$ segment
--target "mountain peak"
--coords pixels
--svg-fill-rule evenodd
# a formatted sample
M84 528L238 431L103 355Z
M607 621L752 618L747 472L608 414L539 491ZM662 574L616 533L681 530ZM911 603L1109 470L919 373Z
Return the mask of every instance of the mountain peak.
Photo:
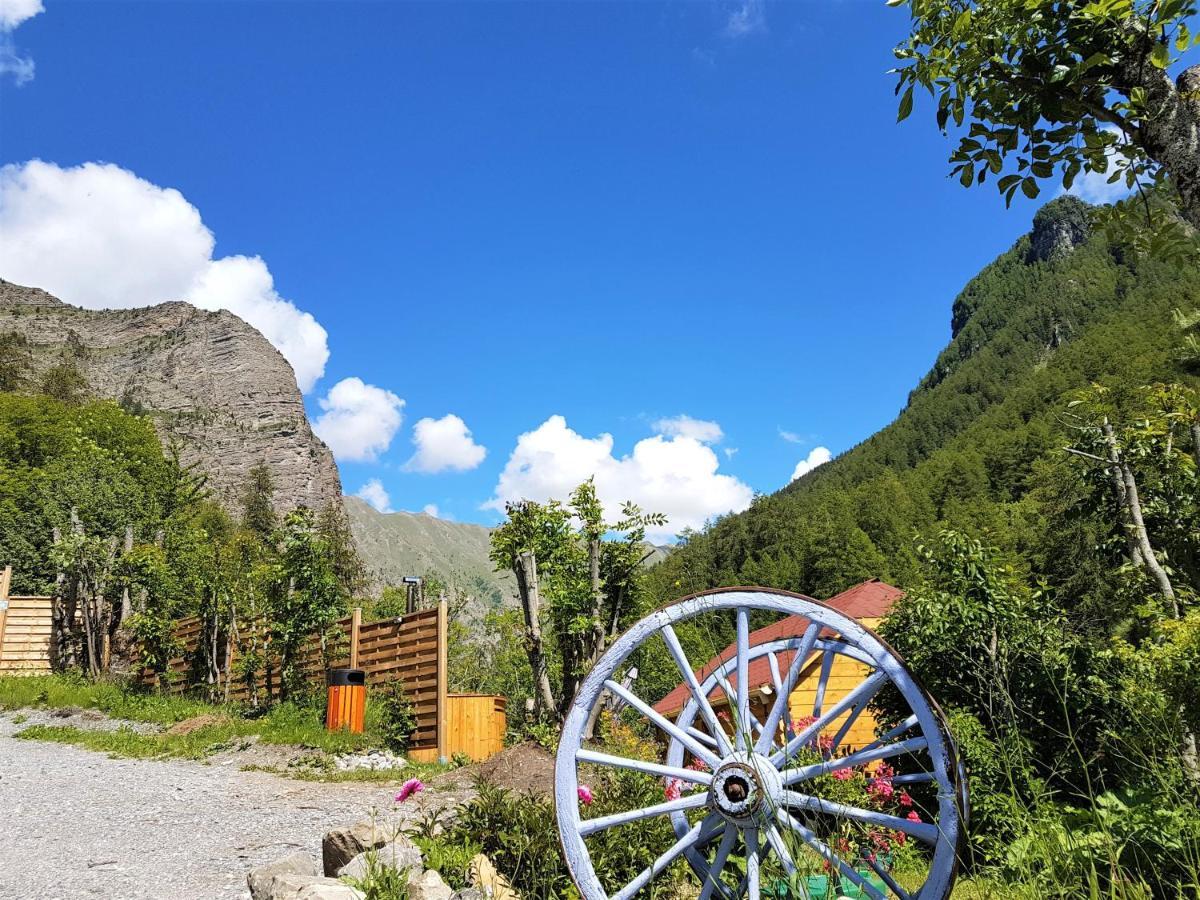
M1064 195L1048 202L1040 208L1034 217L1030 238L1029 261L1045 261L1063 258L1089 238L1092 232L1091 205L1071 195Z

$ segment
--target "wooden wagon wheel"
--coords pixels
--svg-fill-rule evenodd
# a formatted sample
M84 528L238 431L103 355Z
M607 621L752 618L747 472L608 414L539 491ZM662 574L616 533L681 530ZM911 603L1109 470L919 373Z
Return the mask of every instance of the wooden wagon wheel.
M965 834L966 788L953 744L938 710L896 654L872 631L831 607L801 595L757 588L719 590L690 597L652 613L621 635L586 678L565 721L556 762L557 817L565 858L584 900L629 900L681 857L689 862L701 881L700 900L761 897L761 868L768 860L790 875L804 868L803 854L874 900L942 900L950 895L956 874L959 845ZM677 839L649 866L625 885L602 885L587 847L588 836L651 816L670 816ZM638 771L690 789L667 791L665 802L601 817L585 818L578 793L580 763ZM584 736L591 710L608 690L659 729L667 741L662 760L650 762L616 756L585 745ZM929 802L915 820L822 797L816 780L844 770L871 772L883 761L904 764L905 773L885 779L893 790L924 790ZM613 677L635 650L652 641L662 641L688 687L689 699L673 722ZM856 858L821 837L842 822L912 839L924 848L927 870L900 883L874 857ZM735 654L698 678L672 627L704 615L727 617L736 617ZM842 748L854 722L887 685L906 702L910 714L894 728L848 753ZM808 619L803 635L751 646L749 614L757 610ZM762 722L752 714L749 666L764 656L769 662L773 700ZM793 723L788 703L803 670L811 671L820 662L812 717ZM825 695L833 664L840 656L855 662L863 674L858 684L838 697ZM744 857L744 876L731 878L730 856ZM805 880L793 877L791 884L803 897ZM729 716L713 708L729 698ZM864 876L864 865L874 870L875 880Z

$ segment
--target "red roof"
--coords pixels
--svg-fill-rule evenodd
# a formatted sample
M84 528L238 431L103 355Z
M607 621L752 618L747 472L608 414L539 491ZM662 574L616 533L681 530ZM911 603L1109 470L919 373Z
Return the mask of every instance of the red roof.
M827 605L857 620L882 618L905 592L876 578L859 584L825 601ZM800 616L790 616L777 622L751 632L749 636L751 645L784 639L801 637L809 625L809 620ZM687 684L681 683L655 704L653 709L665 715L672 716L679 712L691 696ZM747 677L752 685L773 684L768 657L762 656L750 661ZM732 643L695 673L701 683L718 667L736 654L736 645ZM776 654L782 674L791 663L792 651L784 651ZM715 700L723 698L723 691L719 688L710 696ZM729 673L730 686L736 689L736 673Z

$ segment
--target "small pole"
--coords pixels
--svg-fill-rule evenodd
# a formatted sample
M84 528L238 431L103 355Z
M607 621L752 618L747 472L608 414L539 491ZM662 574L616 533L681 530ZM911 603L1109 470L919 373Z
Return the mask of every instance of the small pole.
M448 605L443 599L437 606L437 657L437 742L439 762L445 764L449 758L447 738L448 702Z
M3 658L3 647L8 605L9 593L11 582L12 570L11 566L6 566L0 574L0 658Z
M350 632L349 667L353 669L358 669L360 633L362 611L361 607L355 607L352 612Z

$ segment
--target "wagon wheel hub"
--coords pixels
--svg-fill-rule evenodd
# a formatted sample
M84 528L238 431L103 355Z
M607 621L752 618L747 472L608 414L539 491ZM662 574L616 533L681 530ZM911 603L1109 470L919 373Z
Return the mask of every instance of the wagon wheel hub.
M783 785L778 771L767 758L755 754L739 753L728 759L715 771L709 791L708 807L726 820L744 828L755 820L770 816L783 792Z

